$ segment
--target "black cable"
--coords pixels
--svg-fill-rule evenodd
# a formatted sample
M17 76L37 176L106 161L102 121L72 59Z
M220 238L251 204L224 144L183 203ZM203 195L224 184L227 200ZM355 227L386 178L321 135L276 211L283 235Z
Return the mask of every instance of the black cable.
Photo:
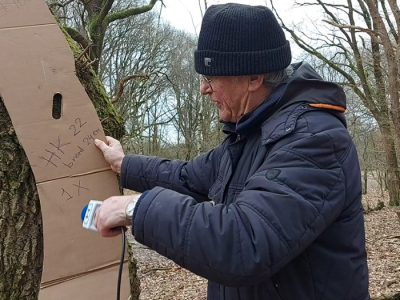
M123 265L124 263L125 245L126 243L125 240L125 231L123 227L121 227L122 237L122 248L121 259L119 269L118 279L117 290L117 300L120 300L121 280L122 276Z

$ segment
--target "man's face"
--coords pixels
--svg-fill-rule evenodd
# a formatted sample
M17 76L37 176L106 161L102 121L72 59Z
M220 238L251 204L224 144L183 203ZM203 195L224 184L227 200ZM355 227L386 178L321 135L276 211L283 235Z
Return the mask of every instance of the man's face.
M219 76L221 77L206 76L202 81L200 90L203 95L209 95L211 101L215 103L219 111L219 118L223 121L237 123L244 112L245 114L249 98L248 83L248 79L246 76L236 77Z

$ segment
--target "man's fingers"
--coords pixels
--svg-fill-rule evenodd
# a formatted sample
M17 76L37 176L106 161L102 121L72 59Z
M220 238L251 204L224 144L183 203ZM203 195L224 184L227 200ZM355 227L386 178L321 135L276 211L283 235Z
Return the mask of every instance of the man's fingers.
M106 141L108 145L109 146L111 147L117 143L119 142L115 139L109 136L106 136Z
M95 145L104 153L108 148L108 146L103 141L96 139L95 141Z
M97 230L97 228L98 224L97 226L98 222L98 214L95 214L94 225L96 228Z
M117 236L121 234L121 228L118 227L118 228L105 229L100 231L101 236L104 237L113 237Z

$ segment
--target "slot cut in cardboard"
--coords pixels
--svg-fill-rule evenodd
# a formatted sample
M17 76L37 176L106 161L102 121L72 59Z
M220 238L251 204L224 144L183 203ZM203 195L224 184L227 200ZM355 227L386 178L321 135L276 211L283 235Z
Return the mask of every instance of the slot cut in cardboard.
M61 118L62 110L62 96L60 93L56 93L53 97L53 101L52 114L53 118L57 120Z

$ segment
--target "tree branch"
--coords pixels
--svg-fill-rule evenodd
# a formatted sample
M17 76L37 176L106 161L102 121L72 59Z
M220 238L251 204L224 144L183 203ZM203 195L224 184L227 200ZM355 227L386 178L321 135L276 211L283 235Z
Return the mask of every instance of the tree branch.
M398 6L397 5L397 1L395 0L388 0L390 6L396 22L397 26L397 33L396 35L396 31L391 29L392 35L394 32L395 39L396 37L396 42L399 43L399 39L398 35L400 32L400 11ZM390 26L391 23L389 17L385 15L386 19ZM385 9L386 11L386 8Z
M350 29L357 30L361 32L364 32L368 34L380 44L383 42L378 39L377 38L378 33L374 31L367 28L364 28L359 26L351 25L339 24L335 22L327 20L321 20L324 22L335 27L345 29Z
M51 8L58 6L57 7L63 8L69 4L75 1L76 0L70 0L64 3L58 2L56 2L51 3L48 5L50 9Z
M148 79L149 77L149 75L141 74L136 74L134 75L133 75L125 77L120 81L118 90L115 97L112 99L111 103L113 104L119 101L119 100L122 96L124 89L124 85L126 82L135 78L144 78Z
M149 4L141 7L137 7L128 9L118 12L113 13L109 15L105 18L105 23L109 24L117 20L121 20L129 17L147 12L153 9L153 8L158 0L151 0Z
M287 27L283 22L276 10L273 4L273 0L269 0L271 1L272 9L275 13L275 14L281 23L281 25L284 29L290 33L293 39L299 47L306 51L307 52L323 61L333 69L339 73L345 78L354 86L358 86L357 85L353 78L346 72L340 68L332 61L328 59L323 55L315 49L311 47L308 43L304 42L299 36L297 36L295 32ZM359 96L362 99L366 98L365 97L361 90L357 89L359 90L355 91Z
M337 23L339 23L339 21L333 13L326 7L326 3L325 3L320 0L316 0L321 7L322 5L322 7L327 15L329 15L332 20ZM351 39L347 32L342 28L339 28L339 29L345 37L347 40L348 44L352 46L353 49L353 44Z
M98 17L98 21L102 23L110 11L114 2L114 0L106 0L106 2L104 6L103 5L100 13Z
M373 90L370 83L368 79L368 74L364 66L364 61L362 58L361 52L358 46L356 34L356 30L353 28L351 28L350 31L352 42L351 46L353 50L355 58L355 62L359 72L357 72L362 84L364 90L365 95L366 93L367 99L372 99L371 103L373 103ZM348 0L349 11L348 15L350 24L350 26L355 27L354 12L353 7L352 0ZM375 36L371 36L373 41Z
M201 0L198 0L198 2L200 13L203 19L204 15L203 12L201 5Z
M400 109L399 96L398 92L400 89L400 82L398 78L399 74L399 66L396 60L396 56L394 48L388 32L385 25L382 17L379 11L377 4L374 0L365 0L368 7L371 13L376 28L379 32L383 45L385 52L387 63L389 67L389 79L388 77L389 85L387 91L389 92L390 98L391 110L390 110L394 125L397 136L400 138Z
M372 23L370 14L368 10L363 1L364 0L358 0L358 2L361 8L363 13L362 15L366 24L367 24L367 27L372 30Z
M84 49L86 49L89 45L88 41L85 38L80 32L75 29L70 27L64 26L65 31L70 35L72 39L78 43Z
M349 9L349 7L345 5L335 4L324 3L325 6L334 8L344 12L346 11L340 8ZM295 3L299 6L320 6L320 4L318 3ZM363 16L362 12L355 9L354 10L355 12L360 15Z
M374 116L379 116L379 111L374 102L369 92L371 90L367 89L364 93L359 87L359 84L357 84L352 76L332 61L330 60L321 53L304 41L292 30L287 27L282 20L276 10L273 4L273 0L270 0L272 9L279 20L283 28L290 33L293 39L299 47L314 56L318 58L331 68L343 76L349 83L349 85L358 97L363 100L365 104ZM365 83L361 85L365 86ZM319 0L316 1L320 2Z
M93 45L91 44L89 44L84 50L83 52L82 50L82 52L77 59L78 60L79 60L89 51L91 46Z

